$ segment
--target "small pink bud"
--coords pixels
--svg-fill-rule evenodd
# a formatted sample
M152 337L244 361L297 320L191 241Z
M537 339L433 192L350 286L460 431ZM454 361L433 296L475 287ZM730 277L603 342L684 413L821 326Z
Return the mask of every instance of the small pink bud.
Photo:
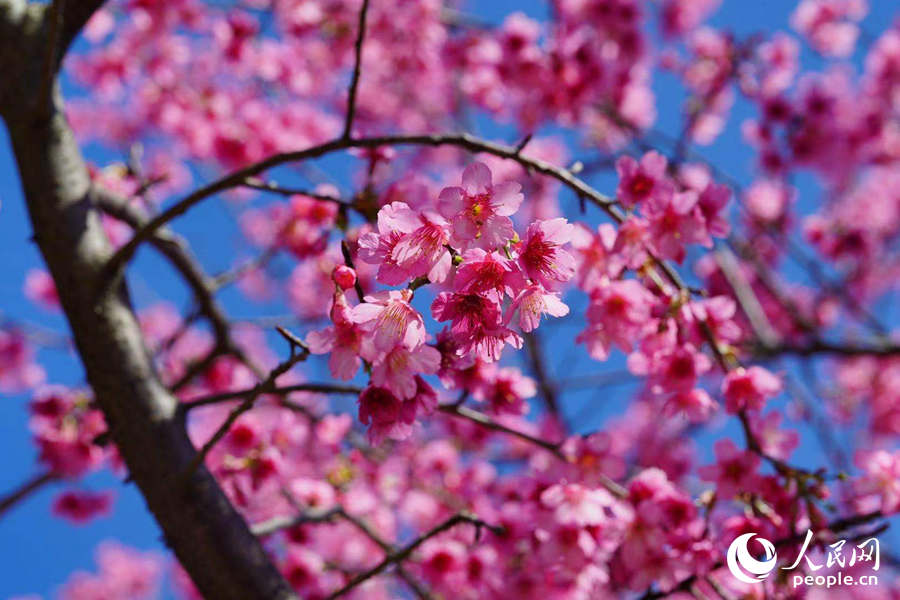
M334 269L332 277L336 284L343 290L348 290L356 284L357 278L354 269L344 265L340 265Z

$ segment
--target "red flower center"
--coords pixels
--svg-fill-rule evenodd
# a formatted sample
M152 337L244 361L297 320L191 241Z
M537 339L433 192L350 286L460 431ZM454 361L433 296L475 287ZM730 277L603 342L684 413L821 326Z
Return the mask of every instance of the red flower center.
M629 187L629 191L635 196L645 198L652 190L654 186L654 180L646 175L639 173L632 178Z

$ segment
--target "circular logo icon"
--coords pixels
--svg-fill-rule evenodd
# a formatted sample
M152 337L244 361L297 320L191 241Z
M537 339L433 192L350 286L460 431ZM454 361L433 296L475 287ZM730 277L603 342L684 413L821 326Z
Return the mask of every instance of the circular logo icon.
M757 536L757 541L765 553L765 560L756 560L747 546L757 533L746 533L735 539L728 548L726 559L727 565L733 576L744 583L758 583L766 578L776 565L777 556L773 544L766 539Z

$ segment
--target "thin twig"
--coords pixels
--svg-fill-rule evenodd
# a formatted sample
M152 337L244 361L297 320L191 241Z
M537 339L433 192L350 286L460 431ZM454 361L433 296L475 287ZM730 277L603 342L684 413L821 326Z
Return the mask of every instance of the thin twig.
M283 396L291 393L302 392L355 395L359 395L362 391L360 387L336 384L322 383L302 383L291 385L271 388L264 392L265 394ZM221 393L202 397L181 403L179 407L182 411L187 412L195 408L212 405L241 398L253 394L257 386L253 388Z
M397 564L396 570L398 577L405 582L419 600L435 600L435 597L424 584L414 577L400 564Z
M540 447L552 453L563 460L564 456L558 443L550 442L504 425L492 419L485 414L463 406L452 404L445 404L438 407L440 411L453 416L471 421L485 428L515 436L530 443Z
M341 243L341 250L346 266L355 271L355 265L348 245L344 239ZM354 283L354 288L360 303L365 302L364 297L364 292L358 276Z
M182 276L192 292L201 312L209 321L218 344L225 348L229 348L233 346L229 329L229 323L224 311L214 297L214 292L220 285L204 273L198 262L191 253L183 239L164 227L159 227L148 240L172 265ZM117 195L101 187L93 187L92 192L92 199L102 211L130 226L136 232L144 230L150 221L142 215L140 210L130 205L128 199Z
M616 206L615 200L602 194L567 170L536 158L521 155L512 147L491 142L464 134L380 136L356 139L341 138L296 152L281 153L227 175L191 193L154 217L111 257L105 269L105 284L110 287L121 275L121 270L131 258L139 245L151 238L155 231L177 217L185 213L203 200L220 192L243 185L245 181L281 164L309 160L342 150L353 148L373 148L381 146L425 146L430 147L453 146L475 153L485 153L513 160L528 169L556 179L603 210L618 223L625 221L625 215ZM669 278L685 287L678 274L665 262L659 260L659 265Z
M274 389L277 378L287 372L297 363L307 358L308 352L295 353L292 349L291 356L273 369L265 380L256 385L246 396L243 402L229 413L225 420L198 452L184 470L181 476L183 481L189 479L198 466L203 463L206 457L215 445L227 434L231 427L240 416L252 408L259 396L270 392Z
M38 474L27 480L17 488L0 498L0 515L4 514L17 504L41 488L48 484L58 480L59 476L51 472L46 472Z
M277 255L280 250L276 245L268 248L256 257L214 276L210 284L212 291L217 292L233 283L248 273L264 267Z
M327 522L333 520L336 516L342 512L342 508L338 506L320 511L306 511L295 517L275 517L265 521L252 525L251 530L254 535L261 537L265 537L286 529L290 529L305 524Z
M420 546L428 540L448 530L461 523L469 523L475 526L477 531L486 528L498 534L502 532L502 529L488 524L474 516L466 513L458 513L435 527L394 553L389 554L375 566L351 579L348 583L328 596L328 600L332 600L345 594L364 582L381 573L392 564L402 562L407 558Z
M757 348L756 352L762 356L793 355L805 357L815 355L862 356L868 355L873 356L891 356L900 354L900 344L893 343L885 344L864 344L833 342L822 340L814 340L806 343L785 342L769 348L763 347Z
M533 137L533 133L528 133L515 147L517 154L521 153L528 144L529 144Z
M541 397L543 398L548 410L556 420L562 422L560 410L555 386L551 382L547 372L540 340L536 331L523 334L528 355L531 363L532 371L537 382Z
M275 328L278 333L290 344L292 353L297 349L308 354L310 353L310 347L301 339L282 326L276 324Z
M348 105L346 119L344 129L341 137L348 140L351 136L351 132L356 111L357 94L361 73L362 52L366 26L366 20L369 4L369 0L363 0L362 6L359 13L357 37L355 42L354 51L354 56L355 62L348 94Z
M738 302L747 318L756 337L765 347L773 347L780 343L780 337L770 322L756 295L742 274L736 258L729 248L719 247L714 253L714 257L723 275L733 291Z
M482 413L452 402L452 404L443 404L438 407L441 412L460 418L468 420L490 430L512 435L550 452L560 460L568 460L562 451L559 443L550 442L504 425L494 420ZM627 497L627 491L617 483L605 475L601 475L601 482L610 493L619 498Z
M252 526L251 529L255 535L264 537L286 529L290 529L307 524L329 522L341 518L354 526L374 543L388 556L396 553L397 549L390 543L385 540L367 523L362 519L346 511L343 507L338 505L324 510L304 510L298 506L301 511L299 515L292 517L276 517ZM433 596L424 584L420 582L403 567L401 562L397 563L396 572L397 576L406 583L417 597L421 600L432 600ZM297 504L292 496L288 495L288 499L293 504Z
M26 321L12 318L7 316L0 310L0 328L14 331L20 333L36 345L63 350L70 350L74 349L74 343L71 338L66 335L40 325Z
M349 206L353 204L338 197L298 188L287 188L274 181L266 181L253 177L244 181L241 186L257 190L269 192L280 195L287 196L301 195L318 200L334 203L340 205Z
M639 378L626 369L620 370L610 370L598 373L582 375L576 375L565 379L561 379L556 382L557 387L564 389L574 389L593 388L634 384L640 382Z

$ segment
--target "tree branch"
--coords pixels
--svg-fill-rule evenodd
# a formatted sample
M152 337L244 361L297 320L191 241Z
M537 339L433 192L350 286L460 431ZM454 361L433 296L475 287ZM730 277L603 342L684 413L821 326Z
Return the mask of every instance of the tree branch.
M559 458L565 459L560 448L560 444L547 441L518 430L509 427L493 420L483 413L453 403L449 404L439 405L438 409L447 414L473 422L485 428L517 437L550 452Z
M61 30L64 26L66 5L66 0L52 0L45 13L44 19L47 23L47 35L40 91L38 96L39 108L44 111L43 118L48 117L52 111L52 98L58 66L61 59L60 44Z
M542 160L521 155L514 147L494 143L464 133L458 134L406 135L380 136L356 139L341 138L299 151L278 154L227 175L191 193L154 217L114 254L106 267L104 285L112 286L121 275L121 271L140 245L151 238L155 231L189 210L203 200L220 192L242 186L245 181L281 164L315 159L331 153L352 148L373 148L381 146L421 146L430 147L453 146L475 153L485 153L513 160L526 168L558 180L602 209L615 221L621 224L626 218L616 205L615 200L602 194L567 170ZM659 265L671 280L680 282L679 287L686 287L678 275L667 263L659 260Z
M60 33L58 58L56 62L57 69L65 55L69 47L96 11L100 9L106 0L70 0L64 4L62 20L62 27Z
M900 355L900 344L893 343L879 344L864 344L833 342L817 339L804 343L784 342L772 347L759 346L755 350L758 355L768 357L787 354L805 357L815 355L834 355L847 357L868 355L885 357L889 356Z
M428 540L448 530L461 523L469 523L475 526L479 533L482 528L486 528L498 534L502 532L502 529L488 524L474 516L464 513L458 513L435 527L394 553L389 554L375 566L351 579L347 584L327 597L328 600L333 600L345 594L364 582L378 575L392 564L402 562L407 558L420 546Z
M354 262L352 257L351 252L346 240L342 240L340 245L343 258L346 266L355 271L356 270ZM365 294L358 276L356 277L354 283L354 288L359 302L361 303L365 302Z
M468 420L485 428L517 437L550 452L560 460L567 460L561 449L560 444L547 441L518 430L508 427L494 420L482 413L468 408L457 403L440 405L438 409L442 412L460 418ZM605 475L601 474L601 482L610 493L619 498L627 497L627 491L617 483Z
M40 473L27 480L16 489L8 493L0 498L0 517L17 504L48 484L58 480L60 478L55 473L47 471L47 472Z
M727 282L732 289L741 308L747 317L756 338L767 347L777 345L780 341L780 337L771 324L757 297L741 272L735 256L728 248L720 247L714 253L714 257Z
M172 265L182 276L191 289L202 314L208 319L218 343L227 348L235 346L231 340L229 322L222 309L214 298L215 281L207 276L192 255L183 239L165 228L159 228L149 241ZM130 226L136 231L146 226L147 220L136 207L132 206L127 198L118 196L96 185L92 196L98 207L106 213Z
M338 197L310 191L305 189L289 188L284 187L273 181L267 181L253 177L243 181L242 187L248 188L260 191L268 192L284 196L300 195L323 201L334 203L341 206L349 206L352 204Z
M362 52L366 26L366 20L369 4L369 0L363 0L362 6L359 13L357 36L354 48L354 67L348 94L348 104L346 120L342 136L343 139L350 139L352 131L352 127L356 111L357 95L359 82L361 74Z
M226 600L243 600L247 598L288 599L296 596L207 469L201 465L182 486L172 486L173 477L193 461L197 454L177 413L177 400L158 379L125 285L106 286L105 292L97 293L113 251L99 220L87 168L57 99L48 118L35 121L29 99L3 95L0 110L8 128L36 242L50 270L88 380L110 428L110 436L162 530L163 537L204 597ZM23 91L39 88L42 40L25 39L20 49L18 60L38 66L11 70L12 77L21 75ZM101 5L89 1L65 4L80 10ZM0 23L6 19L9 3L0 1ZM70 28L76 20L67 13L64 21ZM61 43L73 36L64 31Z
M251 529L254 535L261 537L265 537L284 530L293 528L304 524L313 523L319 523L331 521L338 515L344 512L340 506L335 507L321 511L306 511L295 517L274 517L270 519L253 525Z
M309 354L308 350L297 353L292 345L291 356L273 369L265 380L258 384L247 393L243 402L229 413L226 419L203 446L186 467L179 478L183 480L190 477L193 472L201 465L213 447L227 434L231 427L240 416L250 410L261 395L269 393L274 389L277 378L289 371L295 364L306 359Z
M285 395L296 392L304 392L358 395L363 391L360 387L336 384L316 383L304 383L272 388L264 393L271 395ZM198 407L207 406L240 398L252 393L255 388L221 393L187 401L181 404L181 409L186 412Z
M543 398L548 410L557 421L562 421L556 390L546 371L546 367L540 342L537 332L530 332L523 334L533 373L537 382L541 397Z
M365 521L347 512L343 507L338 505L328 509L319 511L307 510L292 518L284 517L276 517L253 526L252 531L262 537L284 530L311 523L318 523L331 521L337 518L341 518L353 525L374 543L387 555L396 553L394 546L385 540L372 529ZM420 600L430 600L434 597L425 586L403 568L402 564L398 563L396 569L397 576L407 584Z

